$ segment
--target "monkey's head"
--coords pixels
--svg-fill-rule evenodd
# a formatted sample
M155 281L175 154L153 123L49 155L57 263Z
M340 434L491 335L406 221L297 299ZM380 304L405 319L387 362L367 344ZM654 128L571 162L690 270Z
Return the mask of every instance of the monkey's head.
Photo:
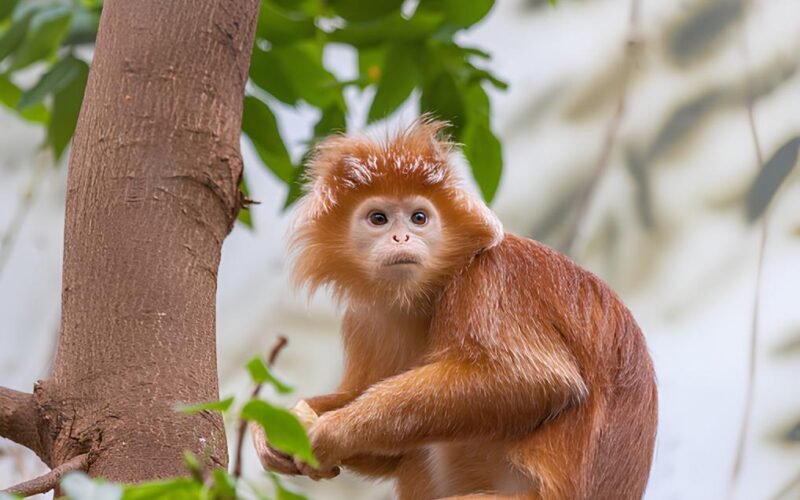
M308 286L310 292L329 284L339 299L392 303L402 306L418 305L422 300L431 299L446 280L479 252L496 244L502 239L502 226L485 204L461 187L459 179L449 161L452 144L439 136L444 123L422 118L399 134L382 142L356 137L335 136L320 142L308 167L307 193L301 201L292 236L292 246L295 251L295 279L298 284Z

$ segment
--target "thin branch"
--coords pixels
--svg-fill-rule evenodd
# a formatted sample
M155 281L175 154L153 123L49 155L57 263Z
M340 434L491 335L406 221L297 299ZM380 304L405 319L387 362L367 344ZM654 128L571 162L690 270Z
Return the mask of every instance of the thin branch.
M0 437L5 437L33 451L38 455L42 457L43 450L37 427L39 416L33 395L6 388L0 386Z
M239 423L237 433L233 471L233 476L237 478L241 477L242 467L242 456L244 439L247 425L247 421L242 418ZM272 368L278 356L283 348L287 345L288 341L285 336L279 336L268 357L267 363L269 368ZM255 386L251 395L251 399L257 398L264 384L260 383Z
M729 486L729 497L734 499L743 464L747 441L751 424L754 401L755 380L757 373L757 360L760 316L761 308L761 294L765 256L769 231L769 206L762 215L760 222L761 227L752 313L752 317L749 344L748 370L745 393L745 406L739 433L734 463ZM752 78L749 63L749 54L746 39L745 20L740 18L740 45L744 67L744 73L746 93L745 102L747 119L753 145L758 170L762 169L765 163L754 116L754 102Z
M636 56L640 45L639 24L640 0L631 0L628 31L626 39L624 58L624 71L620 87L619 96L614 112L607 126L602 146L594 163L591 176L585 188L581 193L577 205L577 213L565 246L569 255L574 257L585 238L587 215L592 198L608 168L610 157L616 143L620 127L625 114L630 79L635 63Z
M26 497L32 495L45 493L50 491L57 487L62 477L68 473L76 471L87 471L89 464L89 454L81 454L60 465L43 475L31 480L11 487L2 491L4 493Z

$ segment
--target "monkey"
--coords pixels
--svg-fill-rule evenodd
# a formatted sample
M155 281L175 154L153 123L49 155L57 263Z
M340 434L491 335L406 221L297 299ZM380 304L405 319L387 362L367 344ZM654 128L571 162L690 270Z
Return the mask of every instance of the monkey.
M295 284L312 294L324 286L343 306L344 375L335 393L301 400L317 468L272 449L256 427L253 438L263 466L269 470L319 479L335 477L342 466L369 478L394 478L397 497L402 500L445 498L505 498L557 500L623 500L643 497L654 452L657 418L657 392L654 368L642 332L621 299L597 277L545 244L505 232L495 213L465 187L451 160L454 144L443 134L447 124L425 116L383 141L341 134L320 141L307 167L306 195L300 200L290 237Z

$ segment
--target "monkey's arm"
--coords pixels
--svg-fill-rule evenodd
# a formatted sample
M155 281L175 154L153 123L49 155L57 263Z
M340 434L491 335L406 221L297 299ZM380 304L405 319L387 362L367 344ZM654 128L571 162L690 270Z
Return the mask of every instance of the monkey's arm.
M432 442L450 441L481 437L497 437L522 435L531 431L546 419L556 415L571 403L581 401L586 389L575 367L550 367L533 374L524 374L510 366L487 363L471 363L465 360L442 360L418 368L376 384L351 404L323 416L311 430L315 451L322 464L332 464L355 455L368 454L396 454Z

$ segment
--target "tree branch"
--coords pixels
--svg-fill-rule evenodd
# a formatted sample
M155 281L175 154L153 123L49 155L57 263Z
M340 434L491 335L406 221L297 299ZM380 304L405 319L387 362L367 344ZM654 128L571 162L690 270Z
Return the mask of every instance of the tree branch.
M6 388L0 386L0 437L7 438L33 451L41 457L44 451L42 445L37 426L39 418L33 395Z
M87 471L89 463L89 454L81 454L58 466L47 473L41 476L31 480L11 487L2 491L4 493L26 497L32 495L46 493L58 486L59 482L64 475L70 472L79 471Z

